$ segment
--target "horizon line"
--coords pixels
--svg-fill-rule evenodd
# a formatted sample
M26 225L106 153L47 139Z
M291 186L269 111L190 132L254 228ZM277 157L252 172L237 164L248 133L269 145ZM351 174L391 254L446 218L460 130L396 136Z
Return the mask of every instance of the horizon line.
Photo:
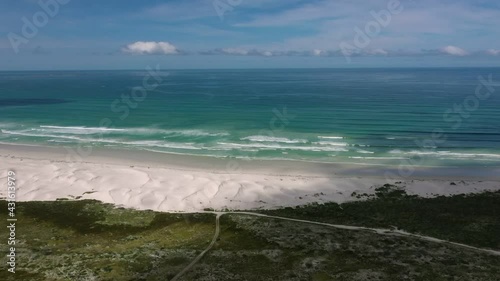
M174 71L205 70L278 70L317 70L322 69L326 70L330 69L335 70L342 70L365 69L449 69L472 68L470 69L479 68L500 68L500 64L499 66L384 66L374 67L370 66L348 67L270 67L268 68L264 67L232 68L173 68L161 69L165 71L169 70ZM78 71L144 71L144 69L128 68L119 68L115 69L38 69L14 70L0 69L0 72L44 72L69 71L75 72ZM150 67L150 64L145 65Z

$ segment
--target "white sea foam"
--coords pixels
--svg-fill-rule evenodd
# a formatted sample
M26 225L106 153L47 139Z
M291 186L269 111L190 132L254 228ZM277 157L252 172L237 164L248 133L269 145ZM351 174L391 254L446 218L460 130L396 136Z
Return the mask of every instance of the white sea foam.
M71 143L73 142L68 140L64 140L50 139L52 140L48 140L47 142L60 143Z
M53 142L62 142L57 139L68 139L73 140L78 142L93 143L110 143L122 145L140 146L153 147L161 147L179 149L183 149L198 150L203 148L195 146L193 143L177 143L161 141L126 141L115 139L93 138L89 138L64 135L41 134L21 132L15 132L3 130L5 133L15 135L28 136L35 137L54 138L48 141Z
M75 135L84 134L88 135L91 134L114 134L118 133L125 134L141 134L145 135L158 134L168 135L191 136L226 136L230 134L226 132L209 132L202 130L197 129L179 130L170 130L155 128L119 128L97 127L71 126L40 126L40 128L33 128L34 131L39 130L46 132L52 133L71 134L77 134Z
M345 137L337 136L318 136L319 139L342 139Z
M364 154L374 154L375 152L363 150L357 150L356 152Z
M313 142L313 144L325 146L348 146L349 144L344 142L340 142L324 141L320 141L318 142Z
M200 150L203 148L195 146L193 143L175 143L171 142L155 141L135 141L133 142L120 142L120 144L124 144L129 145L143 147L143 146L148 147L157 147L168 148L179 149L196 150Z
M408 159L410 158L400 157L365 157L355 156L351 156L347 158L356 159L368 159L385 160L403 160Z
M60 135L47 134L39 133L28 133L25 131L18 131L2 130L2 132L7 134L14 135L26 136L35 137L54 138L61 138L77 140L84 140L83 138L75 137L74 136Z
M83 130L89 130L108 131L123 131L124 129L113 128L101 127L93 127L75 126L66 126L68 127L60 126L50 126L46 125L48 126L40 126L40 128L62 129Z
M200 156L200 154L190 153L183 153L185 152L179 153L171 151L166 151L154 149L148 148L141 148L141 150L153 152L158 153L170 154L179 155L187 155L196 156ZM227 156L215 155L207 154L203 154L203 156L219 158L224 158Z
M225 148L234 148L238 149L245 148L256 148L260 150L289 150L312 151L337 151L342 152L348 151L347 149L339 147L312 146L290 146L275 144L252 143L246 144L232 143L218 142L218 144Z
M226 136L230 135L229 133L225 132L209 132L201 130L161 130L163 133L168 134L175 134L187 136L213 136L211 137L220 136Z
M426 155L442 157L453 157L455 158L450 158L448 159L465 158L474 158L478 157L495 158L500 158L500 154L477 153L462 153L447 151L419 151L417 150L409 151L393 150L388 153L394 154L413 155Z
M40 126L40 129L34 128L31 130L35 131L39 131L52 133L69 134L79 135L102 134L116 132L122 132L126 130L120 129L101 127L86 127L72 126L68 127L54 126Z
M385 139L392 140L410 140L415 139L415 137L407 136L387 136L389 137L385 137Z
M243 140L247 140L257 142L267 142L286 143L307 143L307 140L301 139L291 139L280 137L274 137L258 135L254 135L256 136L250 136L242 138L240 139Z
M108 143L112 143L122 145L128 145L136 147L156 147L169 148L178 149L199 150L203 148L198 147L191 143L177 143L161 141L125 141L113 139L85 139L85 141L90 142Z

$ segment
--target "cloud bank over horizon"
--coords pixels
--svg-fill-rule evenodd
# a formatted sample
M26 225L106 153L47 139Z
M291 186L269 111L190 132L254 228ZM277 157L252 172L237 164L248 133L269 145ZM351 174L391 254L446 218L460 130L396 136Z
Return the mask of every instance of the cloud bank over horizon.
M148 42L138 41L128 45L120 50L125 54L146 55L177 55L181 54L194 55L213 55L236 56L250 56L273 57L289 56L318 57L337 57L346 55L341 49L333 50L322 50L318 49L308 50L266 50L234 47L226 48L219 48L195 52L181 51L171 43L167 42ZM473 52L468 51L456 46L449 45L444 47L433 49L424 49L416 51L373 49L354 50L348 55L357 57L370 56L389 56L393 57L418 56L439 56L439 55L460 57L471 56L495 56L500 55L500 50L490 49Z

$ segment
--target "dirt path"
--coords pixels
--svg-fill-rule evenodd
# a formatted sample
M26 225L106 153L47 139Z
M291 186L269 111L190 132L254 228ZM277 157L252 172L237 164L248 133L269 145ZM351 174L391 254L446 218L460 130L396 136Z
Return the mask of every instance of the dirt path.
M202 252L186 267L173 278L170 280L173 281L177 280L194 266L215 244L219 236L220 232L220 218L224 213L216 213L216 227L214 235L212 240L208 247Z
M339 225L307 220L288 218L284 217L272 216L257 213L249 212L228 212L228 214L236 214L256 216L277 219L305 223L325 226L348 230L367 231L371 231L383 235L392 235L407 236L416 238L437 243L449 244L483 252L495 255L500 255L500 251L496 250L480 248L464 244L453 242L448 241L436 238L427 236L414 234L406 232L401 230L393 229L388 229L374 228L362 227L343 225Z
M443 240L437 238L426 236L409 233L401 230L393 229L372 228L355 226L333 224L314 221L305 220L274 216L251 212L204 212L207 213L211 213L216 214L216 230L212 241L208 247L199 255L185 268L172 279L172 281L178 280L181 276L193 267L213 246L217 240L220 233L220 217L225 214L247 215L290 221L324 226L347 230L362 231L370 231L382 235L387 235L406 236L437 243L453 245L490 254L496 255L500 256L500 251L475 247L469 245Z

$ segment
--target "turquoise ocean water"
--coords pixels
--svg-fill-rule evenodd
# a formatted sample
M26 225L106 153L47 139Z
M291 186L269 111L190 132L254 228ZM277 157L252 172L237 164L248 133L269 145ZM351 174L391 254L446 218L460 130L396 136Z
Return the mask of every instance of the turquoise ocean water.
M452 69L347 69L259 70L179 70L161 71L153 75L147 71L82 71L0 72L0 142L71 147L79 146L112 147L168 153L263 159L285 159L324 162L382 164L396 164L409 161L421 166L500 166L500 86L478 87L481 83L480 76L487 80L490 75L494 81L500 81L500 68L456 68Z

